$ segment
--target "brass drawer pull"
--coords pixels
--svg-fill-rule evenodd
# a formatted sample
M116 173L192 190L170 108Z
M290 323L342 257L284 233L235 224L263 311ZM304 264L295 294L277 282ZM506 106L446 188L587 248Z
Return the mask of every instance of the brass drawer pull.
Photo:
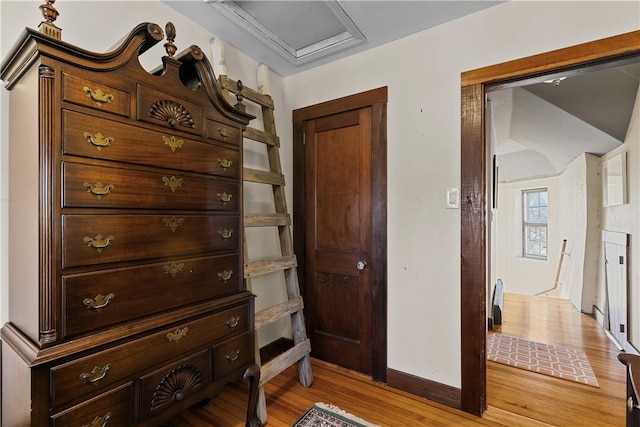
M114 95L109 93L105 93L100 89L93 90L86 86L82 88L89 98L91 98L100 108L104 104L110 103L114 99Z
M217 193L217 196L219 200L223 202L223 204L225 204L231 201L232 197L232 195L225 192L221 193Z
M229 129L225 128L217 128L219 135L225 138L232 136L232 132Z
M174 192L177 188L182 186L184 180L181 178L177 178L174 176L169 177L163 177L162 180L165 185L169 186L172 192Z
M103 367L96 366L90 373L82 373L79 378L85 384L97 386L100 381L105 378L107 374L111 367L111 364L107 364Z
M170 343L171 341L175 342L176 344L180 342L180 340L186 336L188 331L188 327L186 327L182 329L177 328L174 332L168 332L166 336Z
M226 321L226 326L232 329L238 326L240 320L240 316L235 316Z
M109 246L114 239L114 235L110 235L104 238L101 234L98 234L95 238L88 237L84 237L84 241L87 245L87 247L92 247L96 249L98 253L101 253L103 249Z
M163 223L165 226L170 228L172 232L175 232L177 228L182 226L184 223L184 218L170 217L172 218L163 218Z
M86 182L82 185L88 190L86 191L95 195L97 199L101 199L102 197L107 195L111 193L111 192L115 187L111 184L104 184L100 182L94 184L88 183L90 182Z
M224 282L225 283L232 277L233 273L233 271L231 270L225 270L221 272L218 272L217 274L218 278Z
M92 421L92 422L88 424L85 424L81 427L105 427L110 419L111 418L111 414L109 411L108 413L101 417L96 416Z
M182 139L178 139L174 136L169 136L171 137L165 136L163 134L162 138L165 144L169 146L172 152L175 152L178 148L182 148L184 142Z
M225 355L225 358L231 363L235 362L239 357L240 354L240 350L238 348L230 353Z
M171 263L173 264L163 266L163 270L166 274L172 276L170 277L175 278L178 273L182 271L184 267L184 263L177 264L175 263Z
M234 230L228 229L224 229L219 231L218 232L218 233L223 240L227 240L232 237L233 231Z
M113 141L114 143L114 138L110 137L106 137L99 133L93 135L88 132L84 132L83 135L87 140L91 144L96 147L99 152L105 147L109 147Z
M227 169L231 167L233 163L233 161L226 159L217 159L217 160L219 164L223 169Z
M115 298L115 294L111 293L105 296L99 293L95 298L91 299L92 298L85 298L82 303L88 308L94 309L99 312L108 305Z

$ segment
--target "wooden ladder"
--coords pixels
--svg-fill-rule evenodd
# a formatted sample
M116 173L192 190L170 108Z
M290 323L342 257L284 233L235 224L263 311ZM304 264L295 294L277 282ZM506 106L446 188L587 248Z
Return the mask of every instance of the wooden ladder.
M224 75L219 75L219 82L222 88L235 95L240 103L243 98L259 105L262 111L264 131L248 126L244 132L243 138L265 144L268 158L269 171L247 168L243 168L243 181L268 185L272 186L275 212L260 214L244 215L244 277L248 289L252 291L251 279L258 276L278 272L284 273L284 283L288 300L255 313L255 331L290 316L294 346L262 365L258 340L255 349L256 362L260 367L260 381L258 411L258 416L261 422L266 423L266 404L263 385L298 361L299 382L305 387L309 387L313 381L309 355L311 350L310 342L306 333L303 312L303 300L300 293L297 272L297 260L293 250L293 242L290 228L291 224L291 217L288 211L285 194L285 181L282 173L279 150L279 139L277 135L274 117L274 104L272 98L255 90L248 88ZM249 256L249 248L247 244L246 230L251 227L278 227L280 254L266 259L252 261Z

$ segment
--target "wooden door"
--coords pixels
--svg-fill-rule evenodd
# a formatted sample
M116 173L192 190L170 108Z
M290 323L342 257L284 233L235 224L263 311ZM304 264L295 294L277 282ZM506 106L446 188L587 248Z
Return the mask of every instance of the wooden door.
M368 107L307 121L305 125L306 155L306 199L307 203L306 230L306 268L307 299L305 303L308 314L313 356L360 372L371 373L371 286L369 273L371 237L371 108Z
M294 243L302 292L305 303L305 316L313 354L344 366L370 373L374 380L387 382L387 156L386 121L387 87L367 91L293 110L293 203ZM332 187L334 201L322 199L316 189L318 185ZM338 214L351 222L347 225L337 223ZM368 263L362 270L357 270L358 260ZM334 227L338 232L328 233L326 227ZM345 230L356 234L343 236ZM347 134L356 135L352 140Z

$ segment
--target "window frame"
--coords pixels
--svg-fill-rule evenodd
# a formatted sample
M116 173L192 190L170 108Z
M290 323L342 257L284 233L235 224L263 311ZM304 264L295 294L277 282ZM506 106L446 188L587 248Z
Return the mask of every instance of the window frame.
M548 216L549 210L549 193L547 187L541 187L537 188L525 189L521 190L521 207L522 241L522 257L532 259L543 260L547 260L548 256L548 224L549 220ZM532 207L527 205L527 195L533 193L546 193L547 204L543 205L539 203L533 207L539 208L546 207L546 221L531 221L528 217L528 208ZM530 253L527 250L529 240L527 236L527 230L531 227L544 228L545 255Z

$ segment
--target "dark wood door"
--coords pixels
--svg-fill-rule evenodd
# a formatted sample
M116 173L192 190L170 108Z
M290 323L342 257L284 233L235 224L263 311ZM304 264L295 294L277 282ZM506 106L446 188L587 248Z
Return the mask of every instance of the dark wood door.
M298 260L298 271L305 304L305 317L313 355L353 369L370 373L374 380L387 382L387 152L386 121L387 87L382 87L293 110L293 199L294 245ZM357 269L358 260L368 263L362 271Z
M305 125L306 155L306 189L307 215L305 219L306 237L306 271L307 299L305 303L309 317L309 333L312 343L312 356L364 373L371 373L371 285L370 281L371 227L371 107L355 110L307 121Z

